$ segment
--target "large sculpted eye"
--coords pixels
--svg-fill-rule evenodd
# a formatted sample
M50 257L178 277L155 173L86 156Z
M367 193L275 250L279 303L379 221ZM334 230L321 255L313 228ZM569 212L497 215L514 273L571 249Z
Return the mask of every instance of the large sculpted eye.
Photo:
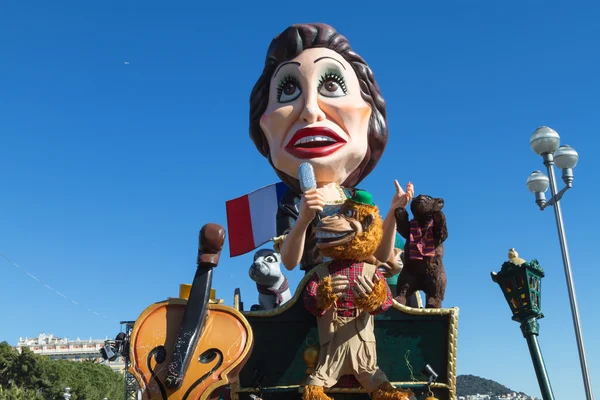
M276 260L274 256L270 255L266 257L265 256L265 261L270 263L275 262L276 262Z
M344 79L342 75L336 72L329 72L321 76L318 86L318 90L320 94L326 97L341 97L346 95L347 91L346 85Z
M344 215L349 218L350 218L354 217L355 213L353 209L348 209L344 211Z
M287 103L295 100L299 97L302 92L298 81L295 77L291 75L287 75L282 79L277 88L277 99L279 103Z

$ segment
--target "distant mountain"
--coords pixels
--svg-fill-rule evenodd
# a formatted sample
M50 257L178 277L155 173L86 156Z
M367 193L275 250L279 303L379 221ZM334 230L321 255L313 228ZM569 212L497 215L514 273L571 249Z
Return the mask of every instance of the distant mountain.
M463 396L479 394L486 394L499 395L516 392L503 385L491 380L472 375L459 375L457 378L457 396ZM523 394L525 393L517 392Z

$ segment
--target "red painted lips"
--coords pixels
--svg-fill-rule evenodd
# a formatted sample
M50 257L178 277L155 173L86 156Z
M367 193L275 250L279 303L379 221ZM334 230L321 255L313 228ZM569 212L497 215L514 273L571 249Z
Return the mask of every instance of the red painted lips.
M346 141L329 128L323 127L315 127L311 128L304 128L297 131L285 147L286 151L298 158L303 159L322 157L329 155L333 153L346 144Z

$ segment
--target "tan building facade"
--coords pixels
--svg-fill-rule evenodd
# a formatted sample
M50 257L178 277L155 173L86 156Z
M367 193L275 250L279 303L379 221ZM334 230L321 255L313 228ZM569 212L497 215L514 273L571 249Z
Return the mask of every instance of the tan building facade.
M75 361L94 360L99 363L107 365L116 372L124 373L125 363L124 358L120 357L112 363L103 359L100 353L100 349L104 346L105 339L96 339L82 340L79 338L72 340L65 338L54 337L54 335L41 333L37 338L24 338L20 337L16 347L19 352L25 347L32 351L33 353L47 356L51 359L59 359Z

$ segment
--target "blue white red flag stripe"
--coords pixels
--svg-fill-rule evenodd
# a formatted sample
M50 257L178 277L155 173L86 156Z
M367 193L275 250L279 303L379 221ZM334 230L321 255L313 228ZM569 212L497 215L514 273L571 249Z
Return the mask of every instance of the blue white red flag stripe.
M250 193L232 200L226 201L226 208L230 253L230 257L235 257L256 249L277 235L276 228L276 216L280 200L289 189L282 181L262 188Z

